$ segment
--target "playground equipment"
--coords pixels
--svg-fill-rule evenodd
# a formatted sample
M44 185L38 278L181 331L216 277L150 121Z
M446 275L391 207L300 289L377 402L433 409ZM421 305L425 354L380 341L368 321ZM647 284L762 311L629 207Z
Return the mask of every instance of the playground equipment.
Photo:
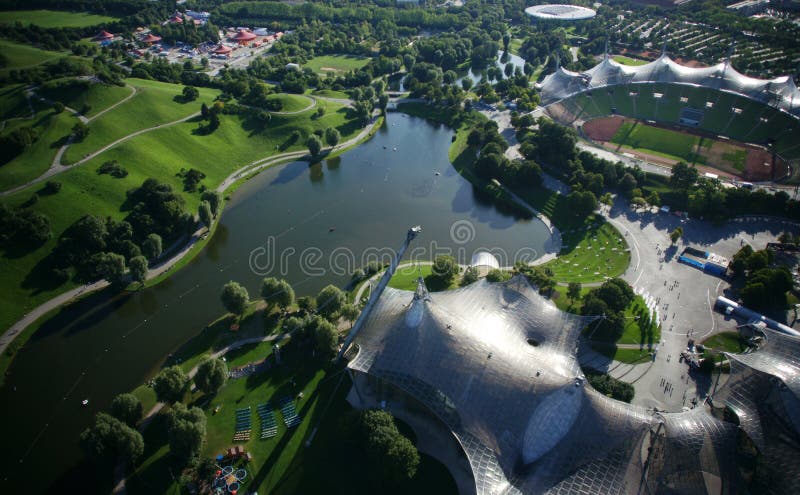
M222 495L229 492L232 495L236 495L243 484L247 477L247 472L244 468L235 469L233 466L230 465L219 468L216 472L216 476L212 485L215 495Z

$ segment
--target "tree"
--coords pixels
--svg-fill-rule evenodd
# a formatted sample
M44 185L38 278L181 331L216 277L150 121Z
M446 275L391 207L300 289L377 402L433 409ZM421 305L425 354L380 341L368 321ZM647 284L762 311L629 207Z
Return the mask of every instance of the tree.
M88 135L90 130L89 126L81 122L77 122L72 129L72 136L76 142L80 142L84 140Z
M142 252L145 257L150 260L155 260L161 255L162 251L162 239L158 234L152 233L147 236L147 237L142 244Z
M509 273L498 269L491 269L486 276L486 280L490 282L503 282L509 280L511 276Z
M333 358L336 354L338 339L338 335L336 327L330 322L319 317L315 317L312 321L311 326L311 330L313 333L314 345L314 349L317 355L324 359L328 359Z
M82 432L80 439L80 445L87 457L102 463L112 463L118 459L128 462L132 462L139 458L144 450L144 444L141 434L113 416L101 412L96 415L94 424Z
M216 191L204 191L201 196L201 201L205 201L209 203L212 212L215 217L218 215L222 201L222 197L220 193Z
M206 226L210 228L212 223L213 216L210 204L208 201L201 201L198 208L198 215L200 219Z
M580 298L581 292L582 287L580 283L576 282L569 282L567 292L567 296L573 304L575 300Z
M682 227L678 226L671 232L669 236L672 244L676 244L678 240L682 237L683 233L683 231Z
M206 435L206 417L202 410L197 407L187 408L183 403L177 403L171 408L167 418L167 429L170 448L171 453L186 464L190 463L198 457L205 443Z
M201 116L203 120L207 120L210 116L210 111L206 103L204 101L201 105Z
M346 302L346 296L340 289L332 285L328 285L319 292L316 298L316 304L317 312L328 320L331 320L336 317L343 306Z
M283 309L285 309L293 304L295 299L295 294L293 289L289 283L283 279L279 279L272 277L262 280L261 296L267 304L268 310L273 304Z
M141 419L143 411L141 401L134 395L130 393L123 393L115 397L111 404L111 414L116 418L129 426L133 427Z
M584 217L592 213L597 206L596 196L590 191L572 191L567 197L567 202L570 208L570 210L574 212L576 216Z
M415 476L420 461L419 454L411 441L399 432L393 418L388 412L380 410L369 410L359 413L356 428L355 435L361 447L367 454L368 461L373 469L380 473L382 478L393 484L398 484Z
M670 184L676 189L683 191L687 190L698 180L699 174L696 168L683 162L680 162L674 166L671 171Z
M89 258L88 263L90 270L89 274L90 278L97 279L101 278L113 283L120 283L125 272L125 258L121 254L106 252L101 252L93 255Z
M199 96L199 90L192 86L185 86L182 91L182 98L184 102L190 102L196 100Z
M340 312L341 312L342 317L351 323L351 328L353 323L357 320L361 312L359 308L353 304L348 303L343 306Z
M236 282L230 281L224 285L220 296L224 307L227 311L240 317L244 312L249 301L249 295L246 289Z
M175 365L164 369L154 378L153 387L158 401L168 403L175 403L181 401L187 388L189 380L187 376L179 366Z
M205 358L199 365L194 380L196 387L208 395L216 394L221 387L225 384L228 376L228 370L225 362L220 359Z
M462 277L461 284L462 286L466 286L473 283L477 281L479 277L479 275L477 267L471 266L466 268Z
M330 127L326 128L324 136L325 138L325 142L330 146L336 146L339 142L341 138L340 132L336 128Z
M318 156L322 148L322 143L320 139L315 135L310 135L306 143L310 153L313 156Z
M148 264L147 259L143 256L139 255L131 258L129 265L130 272L132 279L136 282L143 284L146 279L148 268Z
M435 258L432 269L432 274L448 284L451 283L460 270L457 261L452 256L446 255L440 255Z
M47 181L43 189L45 194L55 194L60 191L62 186L61 182L55 181Z

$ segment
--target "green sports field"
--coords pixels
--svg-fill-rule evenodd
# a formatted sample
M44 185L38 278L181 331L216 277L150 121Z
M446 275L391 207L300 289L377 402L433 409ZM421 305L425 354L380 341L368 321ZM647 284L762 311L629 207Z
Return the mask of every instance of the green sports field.
M325 55L316 57L307 62L303 67L308 68L317 73L340 72L345 72L353 69L357 69L362 67L368 63L369 58L351 55Z
M15 11L6 11L0 12L0 24L8 24L19 22L26 25L31 24L46 28L67 27L84 27L105 24L117 21L119 19L113 17L86 13L80 13L46 10L19 10Z
M611 140L614 143L647 153L649 153L678 161L685 161L691 163L697 162L699 157L695 151L700 141L700 137L688 134L643 124L638 122L626 121L620 127Z

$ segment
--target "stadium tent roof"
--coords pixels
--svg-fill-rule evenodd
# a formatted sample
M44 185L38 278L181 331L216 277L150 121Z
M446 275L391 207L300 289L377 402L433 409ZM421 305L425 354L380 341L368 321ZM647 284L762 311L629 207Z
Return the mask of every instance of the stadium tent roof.
M571 21L589 19L595 17L596 11L589 8L575 5L559 4L544 4L529 7L525 9L525 13L530 16L538 19L547 20L556 20Z
M692 68L678 64L664 53L656 60L642 66L627 66L619 63L606 56L598 65L582 73L574 73L559 67L554 73L545 77L540 86L543 106L550 104L580 92L613 85L644 83L664 83L687 84L735 93L774 107L800 118L800 92L790 76L783 76L772 79L757 79L739 73L726 61L706 68Z
M563 313L536 292L521 275L505 283L492 283L482 280L458 290L429 294L421 281L415 293L387 288L366 318L355 340L359 351L348 365L349 369L379 378L422 403L452 431L469 459L478 494L537 493L635 493L643 481L643 446L653 428L662 422L667 430L678 424L674 437L679 445L688 437L692 443L671 458L662 455L661 466L670 458L676 466L682 455L700 456L710 450L719 452L735 438L736 429L721 426L716 420L692 420L708 413L699 410L682 422L680 414L671 424L639 407L612 400L586 384L575 357L578 332L596 318ZM692 461L691 466L725 474L729 464L707 465L716 461L710 456ZM651 465L648 477L661 473ZM693 480L702 475L691 471Z

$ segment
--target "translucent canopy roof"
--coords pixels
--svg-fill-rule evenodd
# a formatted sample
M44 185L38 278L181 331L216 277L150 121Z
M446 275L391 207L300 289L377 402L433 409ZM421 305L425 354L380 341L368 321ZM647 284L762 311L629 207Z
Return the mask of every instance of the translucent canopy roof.
M629 66L621 64L608 57L594 67L582 73L571 72L559 67L555 72L545 77L540 86L542 104L547 105L583 91L614 85L644 83L664 83L687 84L735 93L774 107L800 118L800 93L791 76L783 76L772 79L757 79L739 73L726 61L710 67L694 68L680 65L665 54L656 60L641 66Z
M416 293L387 288L369 313L355 341L359 349L348 368L381 379L426 405L453 433L469 458L478 494L525 493L635 493L643 482L645 443L663 419L642 408L619 402L600 394L586 383L576 359L577 338L582 328L596 319L562 312L530 286L523 276L504 283L491 283L484 280L453 291L428 294L421 283ZM693 415L688 422L675 423L705 439L708 430L720 429L718 422L695 420ZM726 433L707 441L712 450L735 429L723 429ZM687 470L706 465L697 459ZM701 448L691 455L699 456L707 452ZM715 466L712 471L724 471L724 467Z

